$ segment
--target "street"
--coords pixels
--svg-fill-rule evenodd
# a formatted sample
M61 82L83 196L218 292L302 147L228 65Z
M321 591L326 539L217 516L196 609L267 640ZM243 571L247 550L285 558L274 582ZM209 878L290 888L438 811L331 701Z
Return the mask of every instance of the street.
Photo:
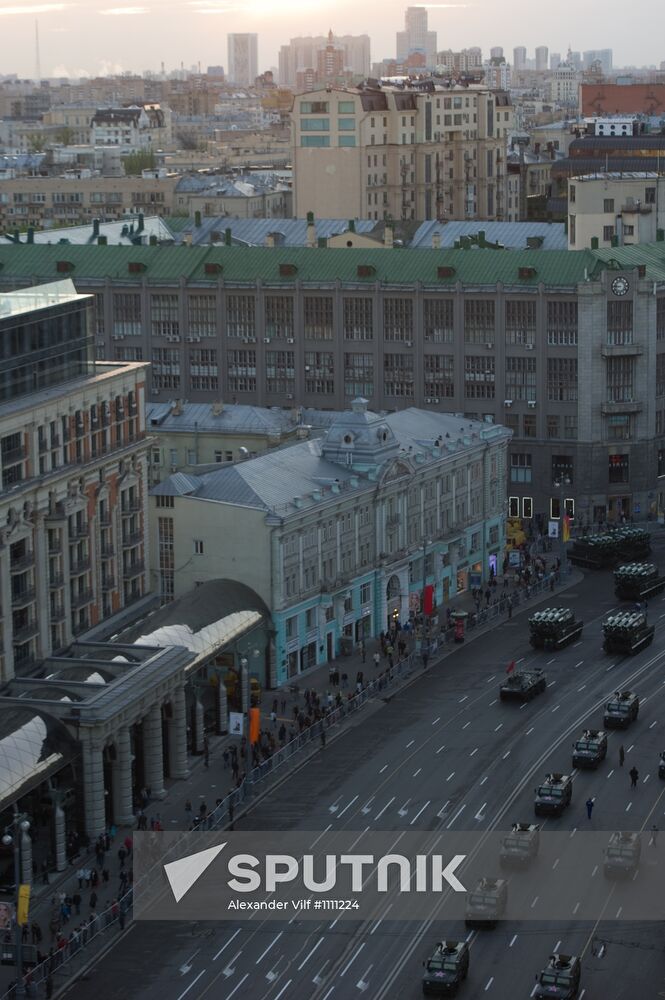
M648 614L657 627L654 644L633 658L602 653L601 621L616 604L610 573L597 573L555 598L557 605L573 608L586 624L580 641L558 652L532 651L528 641L528 615L521 614L468 643L395 695L379 698L315 758L264 797L235 827L240 830L310 830L313 848L321 831L347 832L349 850L362 830L442 832L450 829L475 831L509 828L512 822L539 822L544 830L600 830L665 828L665 785L658 777L665 684L665 599L654 600ZM533 922L501 923L495 930L468 932L462 923L441 923L433 906L431 921L403 924L389 906L367 925L338 920L273 922L256 916L236 924L133 923L106 956L64 994L82 1000L190 1000L252 996L261 1000L343 1000L353 997L392 1000L421 996L422 964L438 940L467 938L472 949L469 976L459 996L498 998L529 997L536 976L554 950L582 956L581 998L657 997L665 987L665 961L661 927L608 920L597 924L575 922L574 910L565 925L539 913L536 895ZM571 745L585 727L602 728L603 704L616 689L635 689L640 697L640 716L626 732L611 731L606 761L597 770L575 773L572 803L560 818L534 819L533 790L548 771L571 772ZM540 665L547 673L548 691L530 703L501 703L498 689L512 658L519 666ZM651 856L645 848L639 876L646 879L656 851L665 851L665 837ZM634 765L640 773L638 786L631 790L629 772ZM608 885L607 917L616 916ZM590 797L595 800L591 819L584 805ZM619 747L624 744L625 766L619 767ZM658 535L655 559L663 549Z

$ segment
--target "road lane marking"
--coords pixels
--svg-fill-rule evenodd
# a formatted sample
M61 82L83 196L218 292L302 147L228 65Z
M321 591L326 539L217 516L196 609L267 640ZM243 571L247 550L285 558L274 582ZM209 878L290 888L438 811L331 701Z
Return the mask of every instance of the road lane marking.
M499 731L499 729L503 727L503 723L499 723L495 728L495 732Z
M454 771L453 770L446 780L448 782L453 778L456 772Z
M559 940L556 944L552 950L555 954L557 954L560 946L561 944L561 940Z
M410 748L415 742L415 739L413 739L406 745L406 749Z
M403 806L398 810L398 814L403 817L407 814L408 810L407 807L411 799L407 799Z
M490 988L494 980L494 977L492 976L487 983L484 989L486 993Z
M592 871L592 873L591 877L595 877L598 871L598 865L596 865Z
M276 943L282 935L284 931L280 931L273 940L269 944L264 951L256 961L255 963L257 966L268 953Z
M358 989L364 992L368 988L369 984L366 978L369 974L373 967L372 963L361 977L356 985Z
M511 940L508 946L509 947L513 947L514 944L517 939L518 935L516 933Z
M644 777L643 782L644 783L645 783L649 780L650 774L648 774Z
M614 769L611 769L609 773L608 773L606 777L609 779L614 773Z
M630 810L632 806L632 802L629 802L627 806L625 811L627 812L630 811Z
M246 973L238 983L234 989L228 995L227 1000L231 1000L233 996L240 988L244 983L249 976L249 973Z
M573 645L573 648L577 648L578 647L582 644L581 641L579 641Z
M560 704L559 704L552 709L552 713L554 713L560 708Z
M575 664L575 668L577 668L583 664L585 662L582 660Z
M388 763L381 768L379 772L380 774L384 772L388 767Z
M445 748L445 745L442 745L436 752L437 755L442 752Z
M366 942L362 942L356 951L342 971L340 973L340 978L345 975L345 974L356 959L365 946Z
M627 753L632 751L633 748L634 750L634 744L633 744L629 746L627 751L626 751Z
M471 722L469 721L465 723L462 728L464 731L469 725L470 727Z
M491 707L497 703L498 701L498 699L494 699L493 701L489 703L489 707Z
M487 806L487 802L481 806L477 813L473 818L479 821L480 821L484 819L483 811L486 807Z
M657 724L657 720L654 720L649 726L648 728L651 729Z
M410 825L413 825L422 813L429 805L431 800L428 800L410 822Z
M488 780L488 776L486 775L480 782L480 786L483 786L487 781Z
M479 748L477 747L472 750L469 756L471 757L475 755L478 751Z
M241 932L242 928L238 928L229 939L222 947L213 958L212 961L216 961L217 959L223 952L231 943L240 932Z
M422 768L419 768L414 772L413 776L414 778L418 776L419 772L420 774L422 770Z
M586 687L587 685L585 684L578 688L578 692L582 692Z
M556 683L556 681L552 680L554 681L549 682L547 685L548 688L555 685Z
M526 735L528 735L534 731L534 727L531 727L530 729L526 731Z
M560 861L560 860L558 857L554 862L552 866L553 871L558 865ZM556 951L556 948L553 950Z
M502 759L505 760L507 759L511 752L509 749L503 756Z
M450 799L449 801L448 799L441 809L437 814L437 818L443 818L443 814L445 813L447 807L450 803Z
M535 906L539 898L537 895L532 902L531 905L532 910Z
M433 726L437 724L440 720L441 717L437 717L431 724Z
M448 824L446 828L449 829L453 824L459 817L465 808L465 804L463 804L458 811L453 817Z
M395 797L392 797L389 801L380 811L376 816L374 820L378 820L395 800Z
M488 684L492 682L496 676L497 675L492 675L491 677L487 679L486 683L488 683Z
M318 836L313 842L310 846L310 851L316 844L324 835L327 832L332 828L332 824L329 824Z
M199 974L180 995L177 1000L182 1000L204 974L206 970L204 968ZM245 979L248 975L250 974L246 974Z
M554 663L555 662L555 658L553 658L549 661L548 661L546 665L548 665L548 666Z
M341 812L338 813L336 818L340 819L343 814L356 802L359 797L360 796L356 795Z
M298 967L298 971L302 970L307 962L311 957L317 949L324 941L324 937L322 936L310 951Z
M575 915L578 911L580 906L580 902L577 902L574 908L573 909L573 915Z
M379 919L373 926L372 930L370 931L370 935L374 934L383 920L387 915L388 911L392 908L393 903L390 903L382 915Z
M292 980L288 980L288 981L279 993L275 996L274 1000L280 1000L280 999L284 994L288 988L291 984Z
M373 803L375 796L372 796L366 803L362 808L361 811L365 816L370 812L371 804Z
M465 701L468 700L468 695L464 695L459 701L458 703L461 704Z

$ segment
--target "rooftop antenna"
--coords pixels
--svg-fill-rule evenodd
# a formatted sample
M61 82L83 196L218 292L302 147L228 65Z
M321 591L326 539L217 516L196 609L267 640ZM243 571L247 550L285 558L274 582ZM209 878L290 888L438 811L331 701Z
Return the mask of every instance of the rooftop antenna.
M39 44L39 34L38 21L36 18L35 23L35 72L36 82L39 86L41 80L40 51Z

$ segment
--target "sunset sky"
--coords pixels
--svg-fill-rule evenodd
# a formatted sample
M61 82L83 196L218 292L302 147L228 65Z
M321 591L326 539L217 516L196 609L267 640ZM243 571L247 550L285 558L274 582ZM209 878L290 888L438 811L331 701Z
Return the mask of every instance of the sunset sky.
M239 0L136 0L133 4L112 0L88 0L55 2L32 0L0 0L0 74L14 72L26 77L35 74L34 21L39 20L42 75L77 75L109 72L157 70L163 60L168 70L181 65L227 64L226 33L251 30L259 33L259 69L276 65L279 46L295 35L324 34L330 27L337 33L368 33L372 39L372 60L395 55L395 32L403 26L404 0ZM480 45L486 54L492 45L502 45L510 62L515 45L526 45L530 56L539 43L564 54L570 42L573 49L613 48L615 65L659 65L665 58L665 7L650 0L636 0L628 6L615 0L608 0L601 7L586 0L561 0L553 7L513 0L480 0L467 4L428 4L430 28L438 32L438 49Z

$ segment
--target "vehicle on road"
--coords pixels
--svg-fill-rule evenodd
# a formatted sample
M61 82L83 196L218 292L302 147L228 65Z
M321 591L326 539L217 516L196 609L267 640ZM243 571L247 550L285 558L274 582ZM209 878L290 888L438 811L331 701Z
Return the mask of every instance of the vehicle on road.
M658 567L652 563L637 562L620 565L614 573L615 589L615 594L619 599L637 601L648 600L665 590L665 577L660 577Z
M641 843L639 833L635 832L616 832L611 835L608 846L605 850L604 873L610 877L630 877L634 875L639 865L641 850Z
M579 958L558 953L551 955L547 965L536 977L536 986L531 995L539 1000L546 1000L546 998L555 998L555 1000L576 1000L579 994L581 974L581 963Z
M537 612L529 619L530 637L530 642L533 647L543 649L559 649L571 643L580 637L583 627L583 622L576 620L573 610L566 608L550 608Z
M580 739L573 744L572 768L597 768L607 755L607 734L601 730L585 729Z
M609 728L626 728L637 719L639 711L639 698L634 692L626 690L621 692L615 692L612 698L606 703L604 715L604 727Z
M647 530L632 526L625 526L600 534L583 536L575 539L568 559L573 563L586 568L597 569L614 566L619 562L626 562L643 559L648 556L651 549L651 539Z
M523 702L530 700L538 694L546 691L547 685L546 675L541 669L533 669L515 670L508 675L500 687L500 700L518 700Z
M546 774L544 781L535 790L534 810L536 815L546 815L560 816L571 801L572 797L573 781L572 776L559 773Z
M504 914L506 909L508 896L508 884L506 879L483 877L478 880L476 887L467 893L465 922L468 927L493 928Z
M460 986L467 976L469 967L469 948L467 942L463 941L444 941L439 943L428 960L422 964L425 966L422 983L423 995L442 995L451 996L456 994Z
M540 825L524 823L514 823L510 832L502 838L500 849L500 862L503 867L526 867L538 856L540 837Z
M611 615L602 625L604 638L603 647L606 652L632 655L647 647L654 640L655 626L648 623L646 614L642 611L634 611L630 612L621 612Z

